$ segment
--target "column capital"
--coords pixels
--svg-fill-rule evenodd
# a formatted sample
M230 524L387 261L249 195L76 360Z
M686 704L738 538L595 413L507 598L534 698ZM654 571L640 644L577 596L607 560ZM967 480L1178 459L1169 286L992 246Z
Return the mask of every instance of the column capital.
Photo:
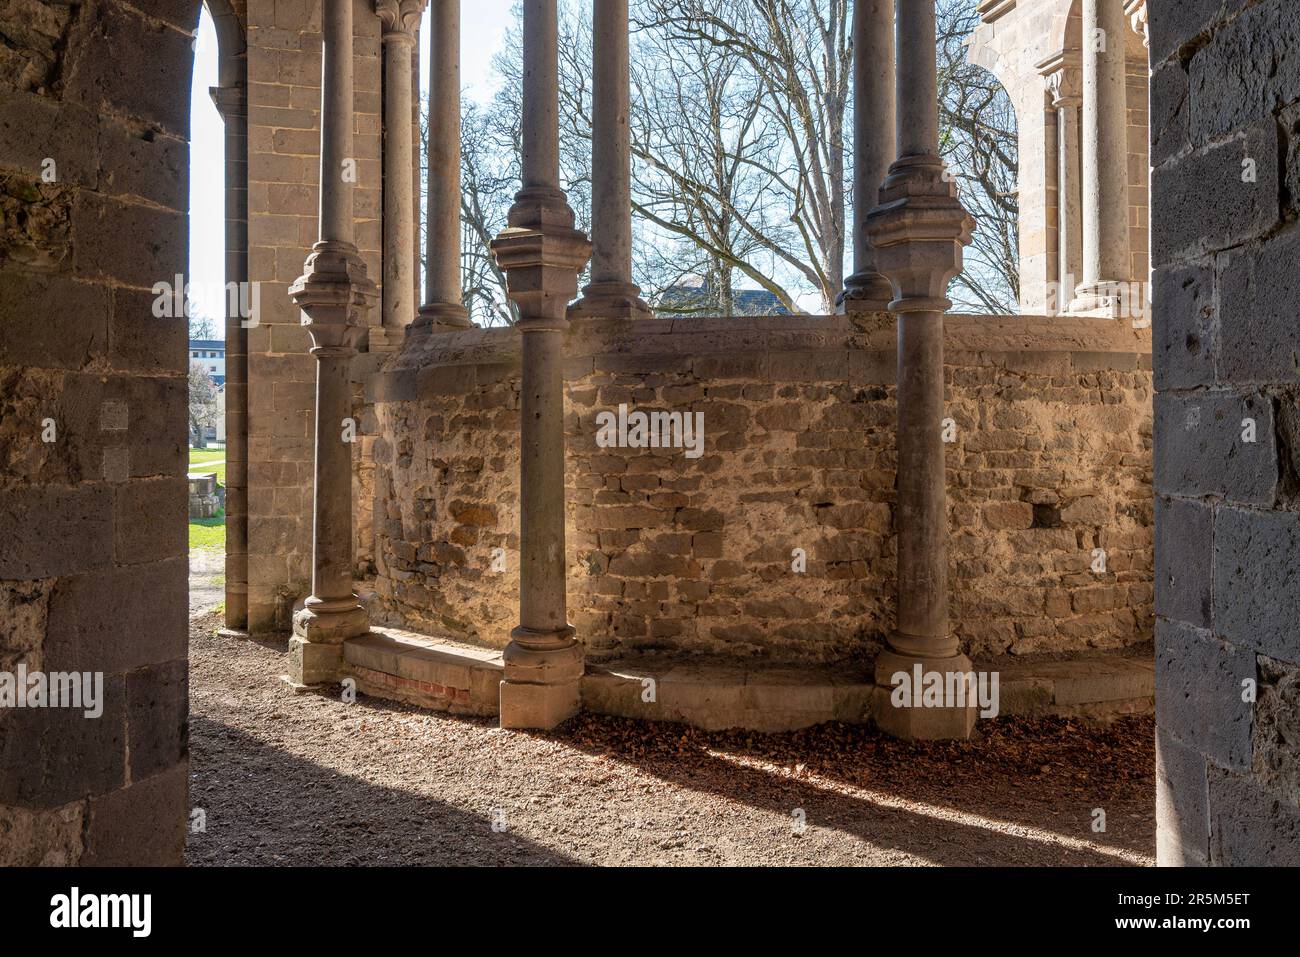
M1125 13L1129 18L1133 30L1142 36L1144 46L1149 47L1149 20L1147 4L1147 0L1125 0Z
M895 299L888 305L891 312L944 312L952 305L945 295L949 281L963 269L963 250L971 241L976 222L962 206L954 183L949 178L943 160L934 154L903 155L891 166L880 192L880 204L868 214L867 232L876 251L878 269L892 284Z
M426 0L374 0L375 13L380 19L383 26L383 41L413 41L426 5Z
M1052 107L1057 109L1070 106L1079 107L1082 103L1082 64L1081 55L1078 50L1064 50L1056 53L1038 62L1035 66L1043 80L1046 91L1052 98Z
M520 305L521 324L538 328L546 327L563 328L568 305L577 295L577 277L590 258L593 246L584 233L574 228L575 217L562 190L543 187L521 189L508 215L508 225L490 245L499 266L506 273L509 298Z
M209 88L210 96L218 112L222 117L224 121L228 122L233 118L247 118L247 88L243 85L236 86L213 86Z
M377 288L367 275L366 266L354 246L343 242L323 240L315 244L305 263L304 273L289 287L288 294L303 312L302 323L312 337L315 348L324 351L350 348L355 350L367 325L367 315L378 295Z

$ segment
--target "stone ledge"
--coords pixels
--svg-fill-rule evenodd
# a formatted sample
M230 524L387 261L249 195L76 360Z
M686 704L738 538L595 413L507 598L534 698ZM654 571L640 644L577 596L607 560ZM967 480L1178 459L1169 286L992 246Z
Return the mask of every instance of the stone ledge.
M455 643L392 628L375 627L366 635L344 642L344 674L355 679L362 693L443 711L489 717L497 715L499 706L499 685L504 671L500 651Z
M581 686L583 710L642 720L680 722L707 730L739 728L760 732L786 732L834 721L856 724L870 723L875 689L870 666L757 667L688 661L661 661L649 663L589 665ZM354 678L361 693L451 713L491 717L499 714L499 684L504 670L500 651L433 638L391 628L374 628L369 634L344 643L344 673ZM976 670L1000 672L1000 715L1029 716L1059 715L1104 720L1126 714L1152 712L1154 699L1154 662L1145 657L1092 657L1079 659L1035 662L975 661ZM654 679L654 701L643 701L647 679Z

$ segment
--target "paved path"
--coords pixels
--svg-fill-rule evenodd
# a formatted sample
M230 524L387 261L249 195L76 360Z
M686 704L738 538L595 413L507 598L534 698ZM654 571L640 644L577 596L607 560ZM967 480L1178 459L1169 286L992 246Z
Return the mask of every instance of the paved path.
M556 734L505 733L488 722L428 713L363 697L347 704L337 692L295 695L277 678L284 670L284 645L216 638L217 616L210 616L193 629L190 660L192 805L205 810L207 830L189 837L190 864L612 864L739 865L1151 864L1154 851L1154 768L1151 718L1127 719L1107 728L999 719L978 744L910 746L842 725L788 735L707 734L687 728L584 716ZM1097 807L1107 814L1105 834L1091 831Z
M189 553L189 605L191 617L212 612L225 598L224 584L217 581L225 572L225 552L223 548L208 547L191 549Z

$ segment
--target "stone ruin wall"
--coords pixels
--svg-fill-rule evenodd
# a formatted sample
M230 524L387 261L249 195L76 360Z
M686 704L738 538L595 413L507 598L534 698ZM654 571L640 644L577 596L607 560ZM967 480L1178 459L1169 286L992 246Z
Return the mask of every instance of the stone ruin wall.
M793 664L871 657L893 622L895 558L895 367L893 321L859 329L843 318L588 322L568 333L566 378L570 619L596 661L672 652ZM1149 334L1102 319L948 318L948 410L957 438L948 448L954 626L967 652L982 657L1128 648L1151 641L1152 618L1151 366ZM433 337L426 350L402 353L370 387L376 429L373 510L376 572L373 606L377 622L496 647L504 647L517 616L519 365L517 333L502 328ZM596 414L624 403L640 410L704 412L706 454L692 461L679 449L602 449L596 443ZM795 548L807 552L806 573L791 571ZM1097 548L1107 551L1105 574L1091 571Z

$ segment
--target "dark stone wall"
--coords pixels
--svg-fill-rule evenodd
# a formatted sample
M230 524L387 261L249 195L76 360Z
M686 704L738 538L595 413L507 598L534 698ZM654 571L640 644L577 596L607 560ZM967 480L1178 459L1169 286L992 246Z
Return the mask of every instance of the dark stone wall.
M1300 558L1300 229L1300 23L1292 0L1149 0L1152 83L1152 256L1154 293L1158 818L1158 855L1161 865L1300 864Z
M0 671L102 672L104 713L96 719L70 709L0 709L0 864L177 864L183 861L187 815L186 328L184 318L154 318L152 286L187 270L187 193L191 42L199 11L198 0L138 0L132 5L106 0L15 0L0 6Z

